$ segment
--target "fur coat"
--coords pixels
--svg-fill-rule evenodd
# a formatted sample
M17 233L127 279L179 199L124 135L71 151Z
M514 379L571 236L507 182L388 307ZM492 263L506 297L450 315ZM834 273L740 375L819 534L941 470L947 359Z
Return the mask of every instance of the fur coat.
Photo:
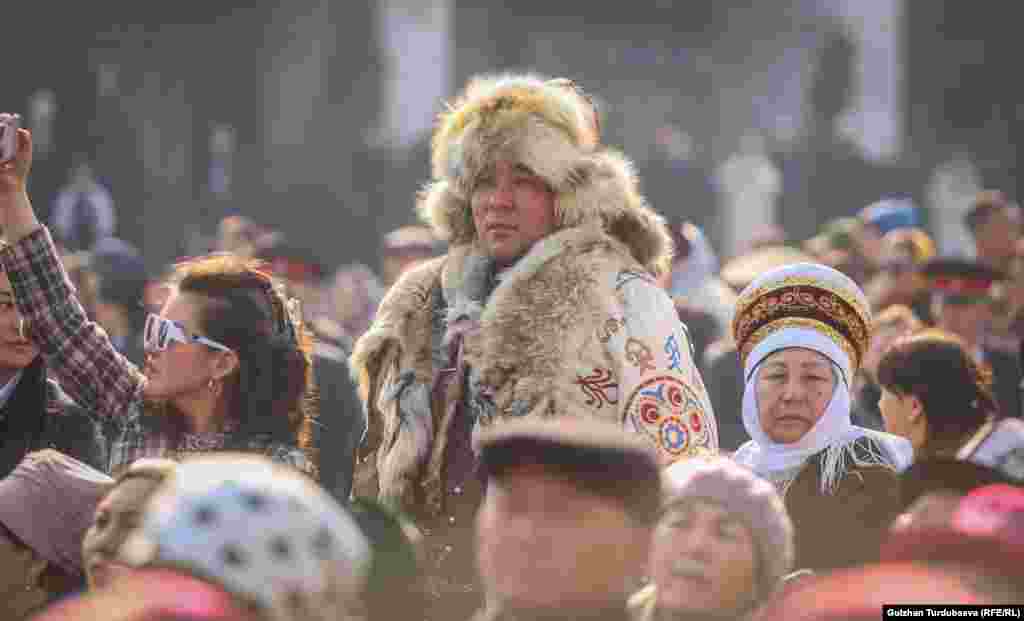
M358 342L351 361L370 422L370 432L357 484L358 495L379 495L382 501L404 508L420 504L418 486L435 489L440 480L442 450L449 421L442 420L447 408L432 395L431 386L449 357L443 335L447 324L466 316L477 319L479 328L465 336L464 353L475 379L460 384L460 391L445 398L462 400L468 388L480 406L473 408L477 430L509 417L570 415L587 416L614 423L648 438L663 463L717 448L717 429L708 397L694 362L688 335L678 320L672 302L623 243L593 225L559 230L536 243L529 253L505 273L492 293L483 300L474 298L480 255L473 244L454 248L448 255L415 268L398 282L386 298L371 329Z
M432 143L432 178L417 203L420 216L452 247L447 255L412 269L387 294L370 329L357 342L349 362L369 419L369 432L357 469L356 494L378 495L383 502L407 510L438 494L449 427L458 410L473 416L475 433L508 417L575 415L609 421L648 438L664 463L717 448L717 428L685 328L679 322L671 299L653 280L671 264L672 240L662 217L645 205L628 159L599 144L592 110L572 83L529 75L475 78L440 118ZM555 231L537 241L515 264L498 275L479 244L470 204L476 184L498 160L514 161L535 173L554 194ZM438 380L457 358L470 369L451 382ZM461 357L452 355L451 343L462 341Z

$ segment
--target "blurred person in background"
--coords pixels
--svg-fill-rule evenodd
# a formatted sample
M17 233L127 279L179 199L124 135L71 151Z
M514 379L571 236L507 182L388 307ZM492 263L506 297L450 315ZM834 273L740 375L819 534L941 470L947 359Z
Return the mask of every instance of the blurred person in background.
M316 406L306 401L312 387L308 337L293 304L283 294L278 283L245 260L227 254L193 259L175 267L175 286L160 315L149 315L145 332L147 360L143 371L119 354L102 328L86 316L62 267L48 230L37 221L25 189L31 162L31 135L20 129L17 158L0 168L0 220L10 243L0 251L0 259L10 279L18 311L30 324L29 335L50 369L64 382L63 386L83 407L119 426L119 436L110 443L109 470L116 475L136 459L144 457L180 457L191 453L230 449L265 453L315 476L315 460L310 442L310 429Z
M663 510L654 532L649 572L653 583L630 598L630 607L637 621L739 619L748 618L756 607L773 595L792 568L794 550L792 526L782 500L773 486L745 468L724 457L677 462L663 472Z
M851 414L854 423L860 426L880 431L885 431L885 425L879 406L879 400L883 394L877 380L878 363L891 344L900 337L921 330L924 326L911 309L903 305L892 305L873 317L870 342L861 367L856 374L851 393L854 401Z
M892 232L906 228L917 228L921 226L918 210L908 198L890 197L876 201L863 208L856 215L862 225L859 241L862 254L870 260L876 260L883 256L883 238Z
M389 291L372 326L358 341L350 361L369 415L370 432L362 450L357 491L413 515L424 531L434 596L450 608L435 614L460 616L455 608L477 606L469 528L483 492L473 437L517 418L578 417L615 422L623 435L637 434L656 449L662 464L718 449L716 424L687 339L668 294L654 280L670 266L671 237L662 219L645 204L627 159L596 142L592 110L576 89L535 76L475 77L437 123L432 157L433 179L419 199L419 213L451 247L447 254L409 270Z
M343 339L348 343L347 349L351 350L356 340L368 329L387 290L376 275L368 266L361 264L351 264L338 267L331 280L328 291L328 304L329 312L334 321L342 330Z
M106 442L102 428L89 412L72 401L55 381L49 378L44 359L28 335L29 327L15 305L15 294L8 275L0 270L0 411L0 476L6 475L30 452L48 448L53 448L101 470L106 470L108 461Z
M981 366L991 371L994 393L1002 415L1019 417L1021 413L1019 389L1022 375L1016 351L1011 351L990 339L994 318L994 297L996 286L1006 278L1002 273L974 260L945 257L939 257L928 262L921 268L932 293L931 311L936 327L951 333L962 339L967 350Z
M83 538L82 545L82 555L86 577L90 589L101 589L106 587L129 569L116 561L120 547L131 533L139 526L145 504L159 486L174 470L178 463L163 459L139 459L119 476L113 488L105 495L96 508L90 525Z
M867 284L865 290L874 310L881 311L894 304L901 304L911 307L918 318L927 323L931 323L931 295L927 285L927 280L921 273L921 268L936 255L935 245L930 236L921 229L913 228L903 228L888 233L883 239L880 257L878 262L879 270Z
M219 454L193 458L177 466L146 503L140 524L119 549L118 561L132 567L171 569L198 577L224 589L252 611L257 621L332 621L363 616L362 595L372 560L371 544L349 512L309 478L258 455Z
M313 430L314 444L318 448L320 482L339 502L346 503L351 495L357 449L367 430L366 417L352 381L347 362L351 349L351 343L321 305L326 270L310 250L298 244L283 239L257 251L255 256L267 264L275 276L284 282L288 293L297 297L302 305L303 319L311 330L313 341L311 354L318 401L318 421Z
M717 258L709 242L701 230L690 222L679 220L670 227L675 251L671 270L661 278L673 299L681 299L687 307L703 311L712 315L716 324L713 332L705 335L702 342L706 345L727 335L736 298L735 292L718 277L719 266Z
M580 419L538 421L526 419L509 423L488 432L481 441L481 463L488 479L487 492L476 521L477 562L485 592L486 606L475 619L525 621L558 618L620 621L628 618L626 606L632 580L639 577L648 558L653 526L660 507L659 474L652 451L645 443L609 424Z
M28 454L9 475L0 480L0 608L4 619L17 620L24 619L48 603L76 592L84 586L81 542L97 504L113 483L109 477L85 464L53 450L49 449Z
M145 289L149 280L147 271L141 254L133 245L116 238L107 238L97 243L90 255L89 265L91 274L95 276L95 286L96 298L94 314L95 320L107 333L116 349L130 361L140 367L145 361L143 334L147 314L144 304Z
M913 449L905 439L852 425L850 385L869 345L871 317L866 297L852 280L827 266L802 263L765 273L740 294L733 333L741 358L746 385L743 397L743 422L752 439L739 448L732 458L774 483L783 495L796 534L796 567L820 570L859 564L872 559L885 530L898 510L897 473L911 463Z
M381 251L381 279L384 287L391 287L405 271L438 255L440 244L429 227L421 225L402 226L384 236Z
M863 226L857 218L846 217L830 221L823 227L822 232L805 242L804 249L816 258L816 262L829 266L847 275L857 284L863 286L875 269L875 257L868 258L862 250L862 243L860 239L863 233Z
M213 249L218 252L226 252L245 257L250 257L257 248L267 244L273 240L274 234L247 217L237 214L224 217L219 223L217 237Z
M1010 270L1010 264L1016 255L1016 244L1021 236L1022 217L1020 207L1012 203L1002 192L989 190L979 193L964 217L964 224L970 232L975 244L977 257L980 262L996 270L1006 273Z
M59 191L53 207L51 226L57 239L67 248L72 251L89 251L99 241L113 235L116 227L116 215L111 194L96 178L92 166L79 155L78 162L72 167L71 176L67 185Z

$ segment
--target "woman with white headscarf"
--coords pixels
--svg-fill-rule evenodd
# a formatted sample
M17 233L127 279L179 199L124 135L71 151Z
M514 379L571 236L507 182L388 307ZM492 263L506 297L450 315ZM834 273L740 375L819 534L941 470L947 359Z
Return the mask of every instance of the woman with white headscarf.
M752 439L738 449L733 459L773 482L782 494L795 528L797 568L825 569L860 564L877 555L881 538L899 508L897 473L909 465L913 450L905 439L852 425L850 385L870 341L870 310L864 294L854 282L840 272L818 264L801 263L773 270L759 277L741 293L732 327L744 372L743 424Z

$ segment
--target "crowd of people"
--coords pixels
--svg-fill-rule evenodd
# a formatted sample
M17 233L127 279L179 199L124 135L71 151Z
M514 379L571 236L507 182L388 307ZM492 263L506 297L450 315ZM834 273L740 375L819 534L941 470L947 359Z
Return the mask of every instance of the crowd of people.
M474 77L438 119L432 143L431 178L414 202L423 224L400 228L381 240L381 277L360 264L329 272L303 244L235 214L222 220L215 250L150 273L133 245L107 235L82 250L37 220L27 189L33 137L20 129L16 156L0 167L0 560L4 618L51 620L216 620L310 621L347 619L640 620L869 619L894 603L1024 603L1024 440L1019 343L1024 342L1024 243L1018 206L998 191L979 194L964 223L976 241L976 257L942 256L913 204L882 198L797 244L775 229L748 241L750 247L721 265L703 231L684 218L667 219L645 200L631 160L602 141L602 117L591 96L571 80L512 74Z

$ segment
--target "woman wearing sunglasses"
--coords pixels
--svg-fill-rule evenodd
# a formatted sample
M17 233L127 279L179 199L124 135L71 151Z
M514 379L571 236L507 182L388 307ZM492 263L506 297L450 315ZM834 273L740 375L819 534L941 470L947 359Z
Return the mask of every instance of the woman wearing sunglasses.
M145 326L146 364L141 370L116 352L105 332L87 317L62 266L48 230L36 218L25 188L32 158L30 133L21 129L16 158L0 165L0 222L9 245L0 250L0 259L10 277L20 314L27 319L27 331L69 394L81 405L118 424L121 433L111 444L109 469L115 476L139 457L180 458L190 453L225 450L259 452L315 475L310 436L312 417L309 345L301 321L270 276L258 270L254 264L232 256L211 255L176 265L171 280L173 287L159 314L150 316Z

